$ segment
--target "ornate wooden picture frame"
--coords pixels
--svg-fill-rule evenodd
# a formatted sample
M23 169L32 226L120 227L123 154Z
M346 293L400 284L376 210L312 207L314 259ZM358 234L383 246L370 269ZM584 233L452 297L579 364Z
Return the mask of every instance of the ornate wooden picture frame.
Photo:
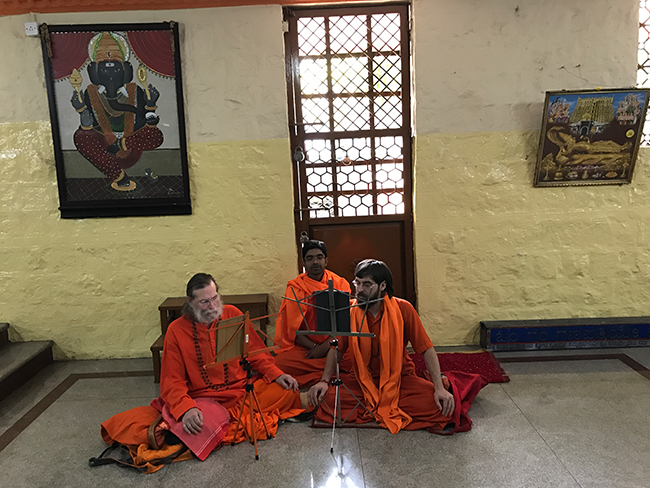
M534 187L622 184L631 182L646 115L649 91L644 89L606 89L600 90L561 91L547 92L544 107L544 114L534 177Z
M55 155L61 218L111 217L191 214L183 102L178 24L171 22L151 24L55 25L42 24L40 28Z

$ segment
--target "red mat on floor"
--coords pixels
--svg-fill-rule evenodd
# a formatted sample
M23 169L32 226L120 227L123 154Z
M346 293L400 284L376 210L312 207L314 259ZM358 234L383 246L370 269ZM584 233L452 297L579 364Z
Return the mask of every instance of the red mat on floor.
M483 352L465 353L438 353L438 357L440 366L442 372L449 371L458 371L468 373L478 374L482 376L490 383L508 382L509 378L491 351L484 351ZM411 357L415 364L417 374L420 375L426 368L422 355L413 353Z

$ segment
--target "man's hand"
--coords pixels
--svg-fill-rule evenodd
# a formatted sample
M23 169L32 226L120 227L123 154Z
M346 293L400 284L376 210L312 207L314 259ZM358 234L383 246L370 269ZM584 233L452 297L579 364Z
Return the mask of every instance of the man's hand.
M287 374L281 374L275 381L287 390L292 389L297 392L299 386L297 380L291 376Z
M325 397L326 394L329 388L329 384L326 380L321 380L310 388L308 392L308 396L309 404L315 407L319 405Z
M182 416L183 430L188 434L197 434L201 432L203 423L203 417L202 413L198 408L194 407L185 412L186 413Z
M454 399L453 394L448 391L444 389L436 389L434 393L434 398L436 405L444 416L450 416L454 411L455 407L455 403Z
M308 351L305 357L308 359L313 359L325 357L328 353L331 346L330 345L329 340L326 340L321 343L316 345Z

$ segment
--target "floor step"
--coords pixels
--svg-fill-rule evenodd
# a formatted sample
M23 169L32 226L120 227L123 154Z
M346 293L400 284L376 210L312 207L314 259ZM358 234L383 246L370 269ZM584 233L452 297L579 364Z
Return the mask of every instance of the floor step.
M8 343L0 348L0 401L4 400L8 396L44 368L53 362L53 341L32 341L28 342L20 342Z
M9 343L8 331L9 327L9 323L0 323L0 347L1 347Z
M613 348L638 347L650 347L650 316L632 317L569 318L563 319L480 321L480 345L484 348L494 351L550 349Z

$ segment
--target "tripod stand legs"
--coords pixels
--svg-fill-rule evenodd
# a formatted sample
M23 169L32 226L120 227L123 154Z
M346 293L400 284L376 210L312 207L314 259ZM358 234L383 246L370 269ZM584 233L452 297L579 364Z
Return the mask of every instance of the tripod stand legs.
M335 399L334 408L335 412L333 416L332 428L332 432L330 452L333 453L334 451L334 442L337 419L340 421L341 415L341 409L339 393L339 389L341 382L341 380L337 378L336 380L332 381L332 383L335 387ZM338 371L338 365L337 368Z
M335 378L331 380L331 384L335 389L335 398L333 411L332 412L326 404L323 405L330 411L332 418L332 437L331 441L330 452L334 453L334 442L336 426L342 427L352 413L360 406L369 414L372 414L359 398L345 385L340 377L340 371L338 361L336 367L336 374ZM344 387L356 402L356 404L344 420L342 418L342 410L340 390L341 385ZM338 339L333 339L330 343L336 352L337 358L338 358Z
M259 457L257 445L257 433L255 423L255 409L259 414L264 427L267 439L272 437L263 415L262 410L252 384L246 385L246 393L244 397L237 421L236 427L234 433L234 437L237 434L240 424L242 424L243 433L246 440L253 444L255 449L255 459L259 461ZM243 413L248 400L248 412L250 419L250 434L242 423ZM232 439L231 445L235 445L235 438ZM253 404L255 401L255 407Z
M255 459L259 460L257 444L257 434L255 426L255 407L256 407L265 430L267 439L272 437L265 420L262 411L259 401L254 389L254 385L252 381L251 368L249 363L244 359L240 362L247 372L247 383L245 387L246 392L242 400L242 404L240 410L231 445L235 445L235 440L239 427L242 422L242 418L246 403L248 400L248 408L250 420L250 436L243 424L242 425L243 432L245 439L254 444L255 452ZM255 406L252 404L255 402Z

